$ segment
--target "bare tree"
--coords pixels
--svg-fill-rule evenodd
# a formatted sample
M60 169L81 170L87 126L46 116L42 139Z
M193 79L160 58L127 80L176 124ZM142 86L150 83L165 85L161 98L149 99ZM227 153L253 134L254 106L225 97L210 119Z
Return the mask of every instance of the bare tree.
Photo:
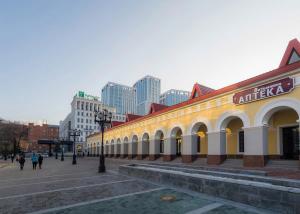
M28 130L27 126L21 124L11 123L0 123L0 151L4 156L6 159L7 154L12 153L16 156L16 153L20 152L20 141L23 139L27 138L28 134Z

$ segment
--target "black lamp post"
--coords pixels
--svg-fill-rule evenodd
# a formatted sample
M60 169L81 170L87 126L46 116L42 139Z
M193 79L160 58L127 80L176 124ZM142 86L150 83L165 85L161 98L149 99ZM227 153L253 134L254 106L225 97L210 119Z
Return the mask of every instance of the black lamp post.
M104 130L106 126L111 124L112 113L107 111L105 108L103 111L99 111L95 110L94 119L95 123L98 123L101 129L102 140L101 143L101 154L99 160L99 165L98 172L100 173L105 172L105 167L104 150L103 140L104 138Z
M81 134L81 130L73 129L74 130L70 130L70 136L73 136L74 139L73 144L73 159L72 163L73 165L77 164L76 158L75 147L76 137L80 136Z
M61 143L61 161L64 161L64 142L63 144L64 140L63 140L59 143Z

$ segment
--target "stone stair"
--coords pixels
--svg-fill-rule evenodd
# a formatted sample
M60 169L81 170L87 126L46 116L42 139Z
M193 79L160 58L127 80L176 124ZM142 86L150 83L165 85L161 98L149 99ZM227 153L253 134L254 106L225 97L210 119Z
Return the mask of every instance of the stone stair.
M300 213L300 181L288 179L281 179L258 175L249 174L248 171L229 172L225 169L221 170L220 169L214 170L212 168L206 169L196 169L182 165L150 164L132 164L120 166L119 171L123 174L148 180L169 186L173 186L207 194L212 196L226 199L241 203L243 203L257 207L280 213Z

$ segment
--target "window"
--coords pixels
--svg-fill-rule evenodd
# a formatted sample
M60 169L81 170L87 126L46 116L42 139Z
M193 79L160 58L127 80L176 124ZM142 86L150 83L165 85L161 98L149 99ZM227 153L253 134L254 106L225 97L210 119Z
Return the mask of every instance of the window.
M83 116L83 112L81 112L82 117Z
M86 119L86 123L90 122L88 121L90 120Z
M162 138L160 141L160 153L164 153L164 141Z
M77 118L77 122L79 123L80 122L80 118Z
M239 131L238 137L239 145L239 152L242 153L244 152L244 131Z
M83 128L83 125L81 125L81 128Z
M80 116L80 112L78 110L77 115Z
M83 123L83 118L81 118L81 123Z
M197 153L200 153L201 149L201 138L198 134L197 136Z

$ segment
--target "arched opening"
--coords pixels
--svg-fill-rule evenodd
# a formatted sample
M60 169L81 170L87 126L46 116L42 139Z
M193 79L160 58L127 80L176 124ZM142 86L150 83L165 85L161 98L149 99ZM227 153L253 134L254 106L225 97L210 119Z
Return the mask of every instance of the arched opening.
M234 116L230 115L229 116L225 118L222 120L219 128L221 133L220 138L221 139L220 146L220 151L223 161L227 158L233 159L242 158L244 153L245 144L244 139L244 129L243 131L244 124L243 119L238 116L234 115Z
M206 125L204 123L200 122L197 123L193 125L191 132L192 138L192 155L198 157L204 157L204 159L207 155L208 149L208 140L207 133L208 129Z
M225 129L226 131L226 150L227 158L235 159L243 157L245 145L244 138L244 132L243 128L244 126L243 122L240 118L236 117L232 117L227 121L227 125Z
M299 116L297 112L293 109L289 107L277 107L270 110L264 117L263 121L267 122L268 128L268 143L267 141L268 147L268 154L270 159L300 160L299 159Z
M149 148L150 142L149 135L148 133L144 133L142 137L142 139L141 143L138 143L138 159L140 159L140 160L145 158L149 156Z
M125 137L122 145L123 147L124 148L120 147L123 148L121 150L121 154L123 158L124 156L124 158L128 156L128 137Z
M171 152L172 156L174 153L175 157L181 157L182 151L182 133L183 133L181 128L177 127L175 127L171 132Z
M165 141L164 137L164 133L160 130L159 130L155 133L153 145L149 145L151 146L149 147L153 149L150 149L150 160L155 160L161 156L165 155L164 154L164 141Z
M109 154L109 141L106 141L105 146L105 156L107 157Z
M138 146L138 139L137 135L134 135L132 138L131 144L130 142L128 145L128 150L129 148L128 154L128 158L131 159L135 158L137 156Z
M96 156L97 150L96 152L97 147L96 149L96 143L94 143L93 146L93 156Z
M110 149L110 157L113 157L115 152L114 150L115 146L114 144L114 140L111 140Z
M117 140L116 148L114 149L116 149L115 152L115 157L119 157L121 153L121 141L119 137Z
M97 156L101 155L100 154L100 143L98 141L97 146Z

